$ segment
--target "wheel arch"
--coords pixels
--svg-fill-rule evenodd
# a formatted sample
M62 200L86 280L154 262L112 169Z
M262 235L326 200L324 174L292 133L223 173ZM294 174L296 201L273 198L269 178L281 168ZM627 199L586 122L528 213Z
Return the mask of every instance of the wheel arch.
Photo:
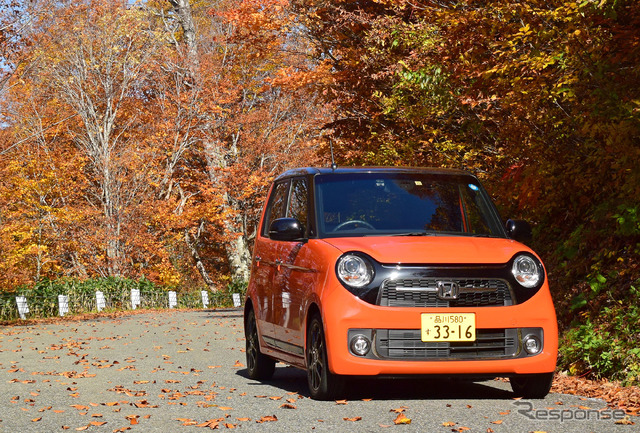
M253 310L255 315L255 311L253 307L253 303L250 297L246 297L245 304L243 314L243 323L246 329L247 318L249 311Z
M305 352L306 354L307 342L307 337L308 335L310 322L312 317L316 315L319 316L324 328L324 320L323 320L320 308L314 301L309 306L305 317L304 332L304 336ZM305 357L305 365L306 363L306 355Z

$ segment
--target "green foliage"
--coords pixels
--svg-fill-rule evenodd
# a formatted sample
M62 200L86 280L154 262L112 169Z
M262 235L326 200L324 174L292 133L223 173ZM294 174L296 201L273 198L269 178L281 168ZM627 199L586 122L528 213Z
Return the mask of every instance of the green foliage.
M637 205L632 207L620 206L618 208L618 213L613 215L617 225L616 233L622 236L629 236L640 235L640 206Z
M637 342L640 337L640 290L631 285L626 302L614 302L604 308L595 316L583 314L580 320L573 323L573 327L565 334L561 342L560 353L560 367L578 375L587 375L597 378L607 378L620 381L628 385L640 385L640 350L637 346ZM603 276L592 282L592 290L596 292L604 289L605 280Z
M14 320L18 318L15 296L26 296L29 309L28 318L34 318L53 317L58 316L58 295L67 295L69 299L69 315L96 312L96 291L101 291L104 295L106 302L106 311L119 311L131 309L131 289L138 289L140 293L141 304L139 308L147 309L168 308L168 289L157 285L149 280L144 278L137 280L123 278L110 277L104 278L83 280L64 278L56 280L43 280L32 286L23 286L18 288L16 292L0 294L0 321ZM233 280L225 289L215 292L209 292L209 307L229 307L233 305L232 293L241 293L241 299L246 291L246 282ZM177 293L178 308L203 308L200 290L187 290Z

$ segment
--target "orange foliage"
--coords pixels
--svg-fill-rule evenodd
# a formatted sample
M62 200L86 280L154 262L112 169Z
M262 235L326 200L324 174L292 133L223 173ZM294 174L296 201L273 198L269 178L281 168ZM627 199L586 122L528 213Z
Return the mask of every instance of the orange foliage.
M225 1L210 10L207 2L192 2L190 10L178 11L167 1L149 1L146 7L128 9L107 0L82 1L77 0L36 16L21 53L27 60L17 69L3 103L12 108L2 128L0 198L1 211L0 252L3 287L10 287L47 277L53 278L64 275L145 277L167 285L197 285L246 278L252 238L266 188L275 174L291 166L312 163L324 112L313 105L314 82L297 80L303 73L312 70L304 49L289 33L293 18L286 2ZM181 28L188 18L198 25L195 38L186 38Z

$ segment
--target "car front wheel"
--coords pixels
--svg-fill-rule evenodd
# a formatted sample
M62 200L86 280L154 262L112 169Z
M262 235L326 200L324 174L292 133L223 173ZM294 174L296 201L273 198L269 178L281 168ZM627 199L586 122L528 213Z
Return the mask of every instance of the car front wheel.
M317 314L311 319L307 334L306 360L307 368L307 377L311 398L318 400L331 400L336 398L344 389L344 378L329 371L325 336L321 319Z
M245 328L246 350L246 356L248 376L252 379L260 380L261 379L268 379L273 375L275 368L275 361L271 358L265 355L260 352L258 330L254 310L248 312Z
M549 392L553 382L554 373L529 374L516 376L510 378L510 382L513 392L519 397L535 399L543 399Z

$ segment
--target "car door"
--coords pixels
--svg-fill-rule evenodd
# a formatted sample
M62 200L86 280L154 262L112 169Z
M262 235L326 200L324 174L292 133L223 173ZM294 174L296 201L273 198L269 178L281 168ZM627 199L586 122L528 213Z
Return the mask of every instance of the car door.
M281 242L277 249L279 265L276 270L275 283L277 290L274 308L275 317L274 330L279 348L296 356L304 356L304 313L303 308L305 295L310 291L305 276L313 271L309 266L309 260L305 258L309 254L307 241L294 241L292 242ZM296 218L301 224L308 239L309 232L309 185L306 177L292 178L286 215L290 218Z
M276 285L276 274L278 273L280 264L277 259L280 255L279 248L281 243L269 238L269 225L275 219L284 217L286 213L289 190L290 180L286 179L275 184L271 191L260 231L256 239L254 259L252 270L252 278L255 289L256 297L255 313L260 333L267 344L273 345L275 314L274 307L279 288Z

